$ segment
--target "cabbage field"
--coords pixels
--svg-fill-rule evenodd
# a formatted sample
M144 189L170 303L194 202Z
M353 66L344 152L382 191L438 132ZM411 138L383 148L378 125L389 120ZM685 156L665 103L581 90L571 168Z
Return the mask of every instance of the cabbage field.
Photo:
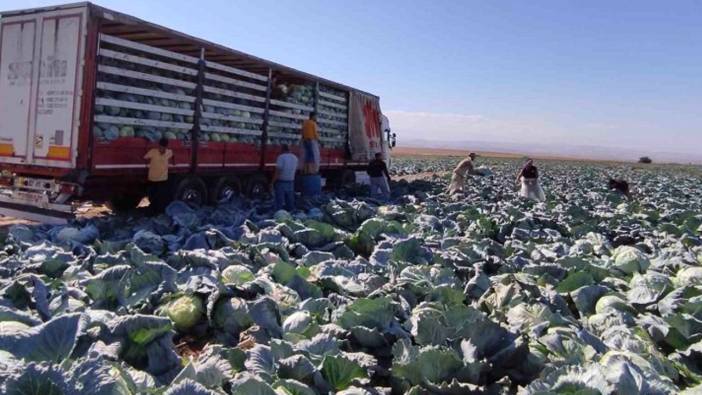
M546 162L538 163L547 200L541 204L518 198L514 180L520 163L512 160L478 159L494 175L469 179L466 196L444 194L450 171L460 158L396 159L392 202L384 205L367 197L367 189L355 186L302 204L299 213L272 212L269 202L237 202L219 207L194 210L176 201L164 215L152 218L130 216L83 219L64 227L15 225L7 231L0 263L0 392L6 394L244 394L252 395L379 394L648 394L701 393L702 371L702 178L699 168ZM632 184L633 198L630 202L605 188L609 176L625 178Z

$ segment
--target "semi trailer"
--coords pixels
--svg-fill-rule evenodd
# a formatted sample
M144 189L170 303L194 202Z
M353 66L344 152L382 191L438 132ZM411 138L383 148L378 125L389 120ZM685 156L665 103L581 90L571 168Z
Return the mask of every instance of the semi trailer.
M145 194L147 165L143 155L165 137L175 155L169 170L173 198L195 204L219 203L241 193L255 198L265 194L282 144L288 144L293 152L300 153L300 125L314 111L317 115L320 134L320 172L329 188L353 182L355 172L363 171L372 157L380 151L388 162L396 139L375 95L86 2L0 13L0 214L49 222L62 222L71 217L79 201L109 202L115 209L134 208Z

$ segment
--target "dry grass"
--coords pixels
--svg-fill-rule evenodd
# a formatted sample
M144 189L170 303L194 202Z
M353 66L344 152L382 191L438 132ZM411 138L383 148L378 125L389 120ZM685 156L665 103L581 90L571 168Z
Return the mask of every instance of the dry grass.
M516 153L507 153L483 151L473 151L461 149L429 148L413 147L395 147L390 154L395 157L412 157L416 158L427 157L466 157L470 152L474 152L481 156L486 157L500 159L521 159L528 156L536 160L547 161L563 161L605 165L609 166L622 165L627 165L635 168L648 169L669 169L673 168L695 174L699 174L702 170L702 166L698 165L667 163L661 163L643 164L630 161L587 159L553 155L528 155Z
M575 161L580 160L571 158L553 155L547 155L535 156L516 153L509 153L485 151L474 151L462 149L431 148L411 147L395 147L392 151L392 155L398 157L466 157L469 153L474 152L480 156L499 159L521 159L527 156L539 160L560 160Z
M514 159L523 157L523 155L515 154L491 152L475 151L456 149L432 148L402 147L395 147L392 151L392 156L403 157L444 157L448 156L465 157L471 152L475 152L479 155L489 157Z

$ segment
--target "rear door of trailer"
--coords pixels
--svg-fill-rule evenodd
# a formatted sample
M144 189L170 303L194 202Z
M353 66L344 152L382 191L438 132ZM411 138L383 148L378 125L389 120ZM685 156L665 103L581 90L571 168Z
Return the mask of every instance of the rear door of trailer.
M0 21L0 164L8 164L69 169L76 167L80 105L87 21L87 7L5 16Z

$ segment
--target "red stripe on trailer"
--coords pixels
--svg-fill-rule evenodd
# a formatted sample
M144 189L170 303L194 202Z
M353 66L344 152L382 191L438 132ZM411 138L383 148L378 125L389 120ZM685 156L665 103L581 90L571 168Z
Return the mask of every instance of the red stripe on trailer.
M225 167L249 167L258 168L260 165L260 160L262 151L259 145L252 144L234 143L230 142L225 144L224 161Z

